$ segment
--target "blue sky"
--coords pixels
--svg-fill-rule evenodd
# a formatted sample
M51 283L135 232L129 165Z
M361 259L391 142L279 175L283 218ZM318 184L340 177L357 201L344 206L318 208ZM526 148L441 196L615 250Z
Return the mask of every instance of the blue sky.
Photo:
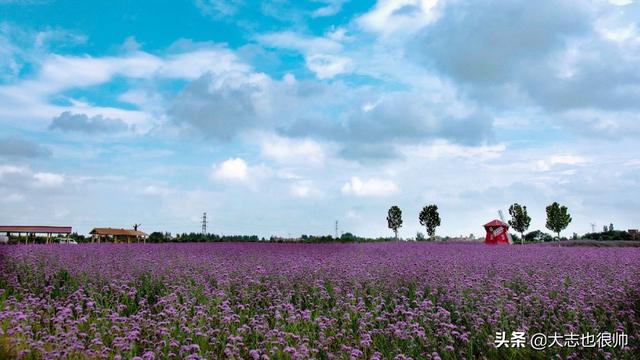
M592 1L510 1L410 0L350 1L346 0L286 1L201 0L152 3L124 1L93 2L0 0L0 217L3 223L69 225L84 233L97 226L127 227L140 222L144 231L198 232L200 215L207 211L212 232L228 234L288 235L332 233L337 219L341 230L369 236L387 236L386 211L392 205L400 206L406 219L400 235L411 238L421 229L416 218L421 206L435 202L441 208L441 235L482 234L481 226L515 201L528 206L534 229L544 229L545 206L556 200L568 206L574 220L566 232L583 233L611 222L618 228L638 228L640 197L640 71L640 5L630 0Z

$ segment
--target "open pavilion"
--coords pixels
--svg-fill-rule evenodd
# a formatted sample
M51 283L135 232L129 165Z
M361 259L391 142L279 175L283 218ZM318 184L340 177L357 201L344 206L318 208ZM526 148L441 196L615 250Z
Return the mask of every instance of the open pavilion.
M0 234L6 234L7 238L17 234L19 241L24 237L26 245L31 239L34 244L36 236L46 236L46 243L50 243L53 235L68 235L72 233L72 226L22 226L4 225L0 225Z
M124 229L112 228L106 227L108 228L95 228L90 232L91 236L92 242L99 242L97 243L106 242L123 243L140 242L142 239L142 242L146 242L147 234L143 232L136 229Z

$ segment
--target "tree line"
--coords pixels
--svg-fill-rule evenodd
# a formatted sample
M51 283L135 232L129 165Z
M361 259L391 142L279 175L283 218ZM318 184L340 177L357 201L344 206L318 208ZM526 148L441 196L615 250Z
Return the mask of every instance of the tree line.
M146 241L152 243L177 242L257 242L261 241L278 242L293 242L314 243L337 242L378 242L394 240L398 240L398 231L403 225L402 210L396 205L389 208L386 219L388 227L394 232L394 237L385 237L371 238L357 236L349 232L345 233L338 237L330 235L303 235L297 238L288 238L273 236L267 238L254 235L222 235L207 233L184 233L175 235L165 232L152 232ZM531 218L528 213L526 206L515 203L509 207L510 218L508 222L509 226L521 236L511 235L514 237L519 238L520 242L534 242L553 241L554 237L539 230L535 230L525 234L530 226ZM572 220L567 207L555 202L546 207L546 228L556 234L555 239L560 239L562 231L566 229ZM418 214L419 224L425 227L428 238L418 231L416 238L417 241L434 240L437 228L442 224L437 204L430 204L424 206ZM581 239L602 240L637 240L640 234L614 230L612 223L604 227L602 232L594 232L583 235ZM73 233L68 236L79 243L90 242L90 237ZM45 243L45 237L34 237L34 243ZM578 235L574 233L572 239L578 239ZM10 241L15 242L16 238L12 237Z
M557 234L557 239L560 239L560 233L569 226L572 220L567 207L554 202L546 207L546 228ZM523 242L525 238L524 232L526 232L530 226L531 218L528 214L526 206L515 203L510 206L509 211L511 218L508 222L512 229L520 233L520 238ZM441 221L437 205L431 204L423 207L418 216L419 223L425 227L426 232L430 239L434 239L436 228L441 225ZM387 222L388 226L394 233L396 239L398 239L398 231L402 226L403 222L401 209L396 205L389 207L387 218Z

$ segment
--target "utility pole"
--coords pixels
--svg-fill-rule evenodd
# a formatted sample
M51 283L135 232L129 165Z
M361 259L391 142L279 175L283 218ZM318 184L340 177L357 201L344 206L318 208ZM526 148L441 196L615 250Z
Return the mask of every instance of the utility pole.
M202 218L202 234L205 235L207 234L207 216L206 212L204 212Z
M335 223L335 237L337 240L338 236L338 220L336 220Z

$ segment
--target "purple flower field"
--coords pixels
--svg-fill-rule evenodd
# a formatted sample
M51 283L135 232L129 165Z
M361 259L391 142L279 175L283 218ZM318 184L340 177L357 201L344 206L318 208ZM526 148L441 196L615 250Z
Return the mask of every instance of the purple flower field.
M550 358L583 359L588 358L637 359L640 353L640 248L601 248L538 246L497 246L425 243L315 244L212 243L207 244L59 245L0 246L0 358L134 358L337 359L505 359ZM495 347L496 331L550 334L624 332L629 336L626 348L552 346L545 349Z

